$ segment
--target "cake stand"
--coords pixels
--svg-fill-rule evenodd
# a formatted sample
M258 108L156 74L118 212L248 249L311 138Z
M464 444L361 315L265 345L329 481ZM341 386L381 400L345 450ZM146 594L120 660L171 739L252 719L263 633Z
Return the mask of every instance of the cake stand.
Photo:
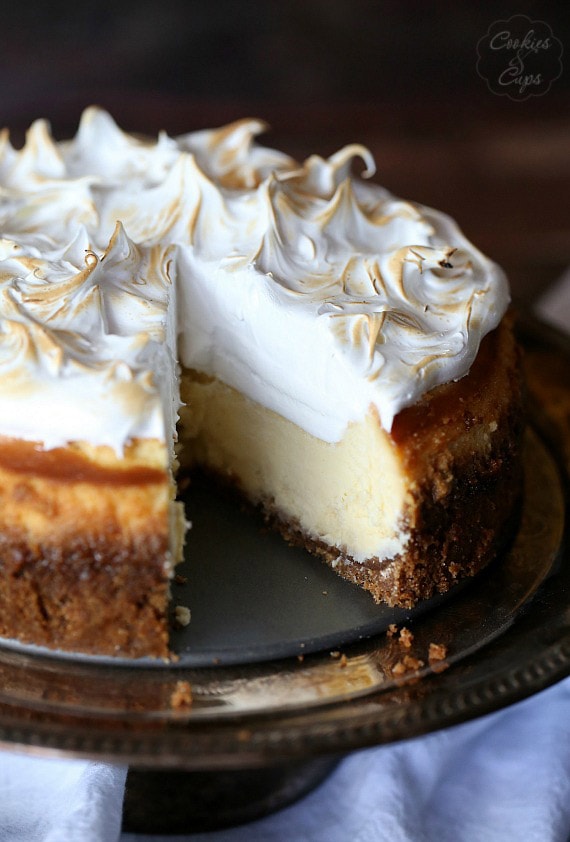
M520 316L519 330L525 354L529 394L529 424L525 454L525 484L519 525L512 541L495 563L469 583L410 612L375 606L368 595L340 579L327 567L265 532L257 519L209 491L187 505L201 507L189 546L194 560L187 583L174 586L173 602L183 603L188 592L193 617L187 630L174 633L177 663L135 662L63 655L4 641L0 647L0 745L10 750L91 758L129 765L125 806L125 827L133 831L184 833L248 821L293 801L318 783L347 752L417 736L486 714L538 692L570 674L570 559L565 540L568 470L570 466L570 341L537 321Z

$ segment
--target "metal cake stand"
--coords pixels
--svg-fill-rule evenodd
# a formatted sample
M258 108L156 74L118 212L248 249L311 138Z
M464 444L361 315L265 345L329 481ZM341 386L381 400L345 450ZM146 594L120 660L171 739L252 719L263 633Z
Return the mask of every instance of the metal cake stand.
M565 541L567 475L570 464L570 342L534 320L520 318L520 332L526 356L530 422L526 445L526 476L519 527L510 545L492 566L469 583L408 613L375 606L368 595L337 577L329 568L263 531L258 520L208 491L188 504L202 506L189 546L193 559L188 584L175 586L174 602L189 600L193 617L188 631L174 633L178 663L135 662L62 655L5 641L0 648L0 746L30 753L87 757L129 765L124 827L145 832L191 832L247 821L291 802L317 784L346 752L420 735L486 714L538 692L570 674L570 559ZM390 631L391 624L411 630L413 639Z

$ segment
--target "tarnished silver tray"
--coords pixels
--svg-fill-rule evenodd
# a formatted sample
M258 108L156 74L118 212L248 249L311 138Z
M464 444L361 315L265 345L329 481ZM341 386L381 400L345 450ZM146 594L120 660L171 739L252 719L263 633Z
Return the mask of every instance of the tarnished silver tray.
M419 615L398 620L413 632L413 642L383 631L334 641L334 650L303 652L303 646L291 657L237 664L214 663L202 666L125 664L71 659L28 649L0 646L0 745L9 749L102 759L130 765L133 775L144 769L211 775L270 767L281 771L256 806L251 795L248 810L235 813L225 821L240 820L294 798L328 769L333 758L351 750L414 736L476 717L535 693L570 674L570 561L564 539L567 471L570 464L570 344L566 338L531 320L521 320L520 332L527 358L530 412L523 510L517 536L499 561L448 600ZM439 659L430 658L430 644L437 644ZM206 826L197 822L184 825L186 829ZM187 687L191 687L192 703L187 705ZM240 804L247 800L242 787Z

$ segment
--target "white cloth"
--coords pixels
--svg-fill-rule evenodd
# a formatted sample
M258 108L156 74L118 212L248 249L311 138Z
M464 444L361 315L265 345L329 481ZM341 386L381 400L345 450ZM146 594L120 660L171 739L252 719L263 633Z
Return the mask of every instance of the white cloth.
M536 696L481 719L412 740L349 754L320 787L293 805L263 819L228 830L173 837L121 833L121 815L126 769L87 761L30 757L10 752L0 752L0 842L164 842L177 839L181 842L433 842L570 842L570 678ZM570 325L570 273L544 298L538 308L540 314L566 330Z
M557 283L553 284L538 301L535 309L538 316L563 331L570 332L570 266L568 268Z
M0 756L0 842L116 842L120 834L122 807L126 769L108 764L56 758L32 757L3 751Z

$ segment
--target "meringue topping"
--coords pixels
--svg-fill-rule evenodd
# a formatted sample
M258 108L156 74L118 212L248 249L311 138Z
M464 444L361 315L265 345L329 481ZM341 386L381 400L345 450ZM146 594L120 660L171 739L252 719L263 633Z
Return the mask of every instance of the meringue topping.
M80 439L121 449L134 437L149 436L171 441L177 412L176 360L225 382L325 441L340 441L350 423L363 419L373 405L388 432L396 414L438 384L458 379L468 372L484 335L497 326L510 301L504 273L469 242L451 219L440 212L397 198L371 181L376 166L368 149L349 145L326 160L315 155L300 163L280 152L260 146L254 139L266 126L259 120L242 120L225 127L172 138L162 133L156 141L136 138L121 131L108 114L92 107L84 113L75 139L55 142L44 120L32 125L23 150L15 151L4 134L0 144L0 434L26 438L53 447ZM350 175L357 159L363 175Z

